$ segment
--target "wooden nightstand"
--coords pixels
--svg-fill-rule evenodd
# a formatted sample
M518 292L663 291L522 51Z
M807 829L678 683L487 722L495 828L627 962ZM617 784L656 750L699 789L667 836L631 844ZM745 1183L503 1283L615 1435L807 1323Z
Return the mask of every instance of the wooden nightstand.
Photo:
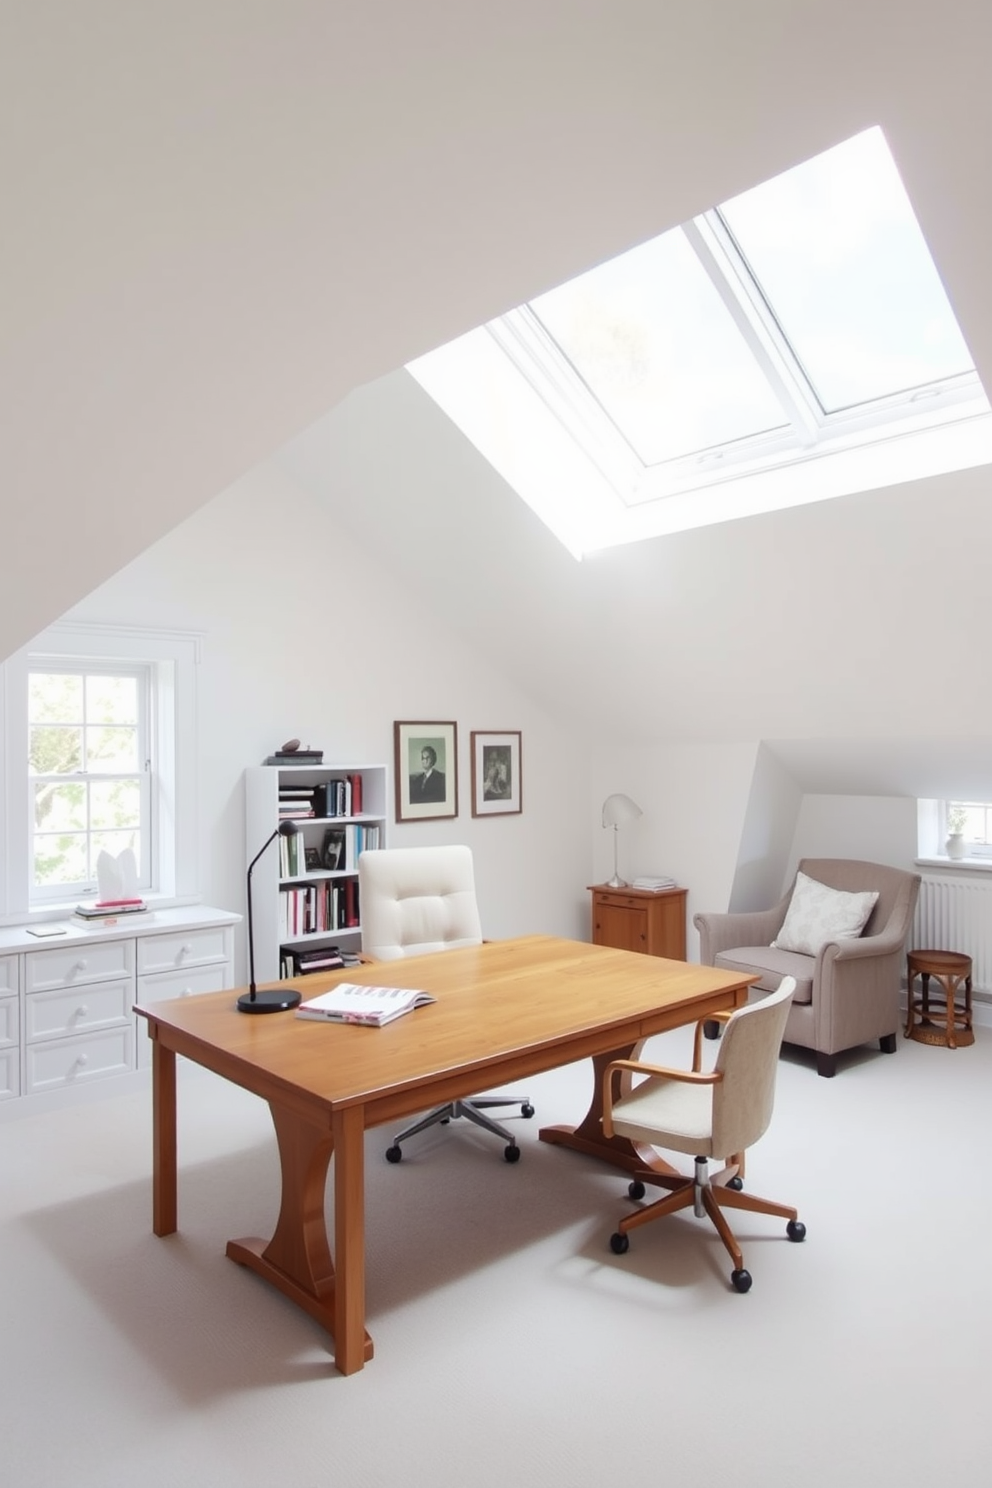
M686 888L673 888L655 892L630 888L616 889L603 885L589 886L592 897L592 943L685 961L686 949Z

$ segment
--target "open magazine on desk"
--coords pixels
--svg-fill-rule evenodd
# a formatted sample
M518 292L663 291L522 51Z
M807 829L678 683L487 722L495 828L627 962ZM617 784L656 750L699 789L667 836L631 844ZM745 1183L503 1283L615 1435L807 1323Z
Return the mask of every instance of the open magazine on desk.
M296 1017L310 1020L355 1023L367 1026L379 1027L411 1011L418 1006L435 1002L435 998L423 990L342 983L330 990L300 1004L296 1010Z

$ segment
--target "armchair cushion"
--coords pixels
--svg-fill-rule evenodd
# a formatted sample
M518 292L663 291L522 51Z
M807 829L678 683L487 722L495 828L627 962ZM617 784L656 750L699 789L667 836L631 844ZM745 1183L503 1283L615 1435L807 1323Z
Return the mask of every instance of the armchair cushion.
M717 954L713 961L716 966L724 969L758 975L760 979L752 989L756 993L776 992L784 976L792 977L796 983L793 1004L809 1004L812 999L812 987L817 958L764 945L738 947Z
M795 885L784 922L772 944L773 949L815 957L826 943L858 937L864 928L879 897L878 891L851 892L835 889L812 878L800 871L797 875Z

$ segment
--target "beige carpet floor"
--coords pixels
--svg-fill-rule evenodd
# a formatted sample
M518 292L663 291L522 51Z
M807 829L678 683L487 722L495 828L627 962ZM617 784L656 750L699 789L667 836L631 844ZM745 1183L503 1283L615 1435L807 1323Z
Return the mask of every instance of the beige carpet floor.
M582 1116L591 1068L583 1063L530 1082L537 1119L517 1122L524 1156L514 1167L502 1161L500 1144L462 1122L414 1140L398 1167L381 1159L388 1132L368 1134L369 1322L377 1356L358 1376L340 1378L318 1325L223 1254L228 1237L270 1232L277 1207L277 1160L266 1107L247 1095L188 1066L180 1081L180 1233L163 1241L150 1235L150 1100L145 1090L0 1125L0 1472L11 1488L324 1488L560 1488L634 1481L768 1488L829 1485L979 1488L992 1474L990 1204L981 1166L992 1117L992 1031L980 1029L975 1047L954 1052L904 1042L894 1058L865 1050L824 1081L799 1051L782 1057L774 1125L749 1159L748 1187L799 1206L809 1232L805 1245L789 1244L779 1220L737 1216L754 1289L741 1297L728 1287L729 1261L710 1226L686 1214L637 1232L622 1259L607 1248L614 1220L628 1205L622 1175L537 1141L538 1126ZM684 1060L689 1039L681 1032L653 1042L652 1056Z

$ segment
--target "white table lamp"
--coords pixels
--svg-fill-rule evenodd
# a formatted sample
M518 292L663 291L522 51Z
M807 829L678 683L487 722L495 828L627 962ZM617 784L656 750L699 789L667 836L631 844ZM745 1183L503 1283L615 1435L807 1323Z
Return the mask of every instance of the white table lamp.
M618 844L617 839L619 826L640 817L643 813L633 800L625 794L619 793L608 796L602 807L602 823L604 828L612 826L614 835L614 873L607 886L613 888L630 887L619 875L617 859Z

